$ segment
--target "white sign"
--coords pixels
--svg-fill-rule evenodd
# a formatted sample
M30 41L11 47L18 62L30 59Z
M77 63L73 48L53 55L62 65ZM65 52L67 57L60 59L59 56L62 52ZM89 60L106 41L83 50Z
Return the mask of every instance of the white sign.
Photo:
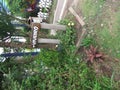
M32 46L34 49L37 43L38 33L39 28L36 26L34 26L33 29L32 42Z

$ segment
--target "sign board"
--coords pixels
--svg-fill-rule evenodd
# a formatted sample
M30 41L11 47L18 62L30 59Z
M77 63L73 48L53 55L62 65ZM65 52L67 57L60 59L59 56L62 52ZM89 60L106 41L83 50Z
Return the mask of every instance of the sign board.
M32 23L31 27L32 29L32 38L31 36L32 40L31 38L31 44L33 48L35 48L38 42L38 35L40 28L41 27L39 23Z

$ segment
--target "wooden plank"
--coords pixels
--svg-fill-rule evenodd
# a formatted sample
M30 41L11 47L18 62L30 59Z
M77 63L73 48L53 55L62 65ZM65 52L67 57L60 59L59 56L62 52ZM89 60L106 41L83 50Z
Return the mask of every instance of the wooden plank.
M32 17L33 21L33 22L38 23L42 22L42 18L36 17Z
M86 29L84 27L82 30L82 33L78 40L76 44L76 47L79 48L82 41L86 34Z
M38 43L42 43L55 44L59 44L60 42L60 40L56 39L51 39L43 38L39 38L38 41Z
M41 28L47 29L60 30L66 30L66 26L64 25L53 24L41 23L39 24L41 24Z
M14 42L10 43L0 42L0 47L5 47L18 48L22 48L20 47L25 48L30 48L31 49L32 48L31 44L25 43L16 43ZM52 43L54 44L48 43L50 44L45 44L39 43L41 44L37 44L36 48L55 48L55 45L57 44Z
M85 36L87 32L87 31L84 27L82 30L82 33L79 38L76 44L76 49L74 53L75 55L79 49L83 39Z
M85 23L82 19L82 17L81 19L77 13L76 13L72 7L69 7L69 11L73 14L81 25L82 26L86 25L85 24Z

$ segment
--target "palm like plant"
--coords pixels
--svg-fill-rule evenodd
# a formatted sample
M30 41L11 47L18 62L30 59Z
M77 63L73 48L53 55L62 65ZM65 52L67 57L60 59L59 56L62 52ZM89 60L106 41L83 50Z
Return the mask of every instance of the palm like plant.
M92 44L88 50L85 50L86 56L87 54L87 61L88 61L92 63L93 63L94 60L98 60L103 61L104 57L103 53L99 52L97 49L97 47L93 47Z

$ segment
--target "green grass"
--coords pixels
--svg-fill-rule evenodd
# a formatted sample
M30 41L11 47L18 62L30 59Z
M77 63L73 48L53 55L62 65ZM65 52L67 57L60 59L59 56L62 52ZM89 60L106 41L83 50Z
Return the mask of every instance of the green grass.
M110 3L108 0L83 0L85 1L80 0L79 3L79 5L77 6L81 11L82 16L85 17L84 21L86 22L87 26L86 28L88 32L88 35L86 36L93 37L94 37L95 42L96 40L96 45L100 47L98 48L105 54L109 56L109 58L111 58L110 64L113 69L113 72L116 73L118 74L116 75L114 77L120 74L119 71L119 64L120 62L114 63L115 62L115 58L119 59L120 57L120 24L120 8L119 4L117 7L117 3L120 3L119 1L115 1L117 2L116 4L112 2ZM88 40L84 42L84 40L83 41L87 46L89 43L89 41ZM95 85L96 89L98 84L99 87L99 83ZM119 86L120 85L116 86L118 90ZM89 34L92 30L93 32ZM111 5L111 9L109 6ZM94 2L97 1L97 3ZM105 83L108 84L108 82ZM106 62L105 60L104 63ZM110 4L112 3L112 5ZM111 85L110 87L112 87ZM109 90L108 88L107 90Z
M82 13L85 18L85 22L86 22L88 26L87 28L89 33L92 29L95 36L97 38L95 39L100 46L102 49L103 47L103 51L111 56L115 57L116 58L120 58L120 51L119 53L120 48L120 44L119 39L120 41L120 34L119 36L120 32L119 33L120 25L119 27L120 19L120 14L119 10L116 12L112 12L109 8L108 6L105 6L107 1L105 0L84 0L82 3L80 0L80 6L77 7L80 8ZM109 23L112 23L110 26ZM115 7L113 6L112 6L113 8ZM100 25L104 24L103 25L103 26ZM111 4L106 4L109 5ZM119 8L120 8L120 7L116 7Z
M107 52L107 53L116 58L120 58L120 44L119 39L120 41L120 34L119 36L120 32L119 33L120 26L119 25L120 21L120 17L119 19L120 13L120 12L116 12L114 15L114 18L112 19L108 19L110 18L105 19L106 20L108 21L104 21L104 19L103 17L103 22L104 22L106 23L104 27L100 28L97 27L96 29L97 29L95 32L98 38L98 42ZM109 23L110 22L113 24L109 25ZM112 14L111 17L113 17Z
M4 90L19 90L17 89L24 90L117 90L117 86L116 88L117 83L113 81L114 80L106 77L102 77L96 76L95 72L94 72L93 68L89 67L84 61L79 54L79 56L74 56L73 53L74 55L73 51L75 50L74 45L75 36L71 37L72 35L70 34L74 34L74 27L70 27L72 26L68 27L67 26L67 31L63 33L59 34L59 36L58 36L61 41L61 46L58 47L60 48L56 50L48 49L41 49L41 52L36 58L35 57L33 62L27 64L23 63L21 64L17 64L9 62L10 63L4 62L6 63L0 63L0 71L6 73L6 76L4 76L3 83L2 87L3 85ZM26 72L25 74L25 70L28 70L27 74ZM63 35L63 37L60 36Z
M101 30L98 34L97 32L98 40L99 45L103 47L104 51L114 57L119 58L120 58L120 51L119 53L120 48L120 44L119 39L120 41L120 36L119 35L113 36L111 36L111 35L108 30L109 29L105 29ZM118 34L119 34L119 33L118 32Z
M100 11L104 3L104 0L83 0L85 1L80 1L80 5L78 5L78 9L79 7L82 11L83 16L87 18L88 20L88 18L92 18L96 16Z

